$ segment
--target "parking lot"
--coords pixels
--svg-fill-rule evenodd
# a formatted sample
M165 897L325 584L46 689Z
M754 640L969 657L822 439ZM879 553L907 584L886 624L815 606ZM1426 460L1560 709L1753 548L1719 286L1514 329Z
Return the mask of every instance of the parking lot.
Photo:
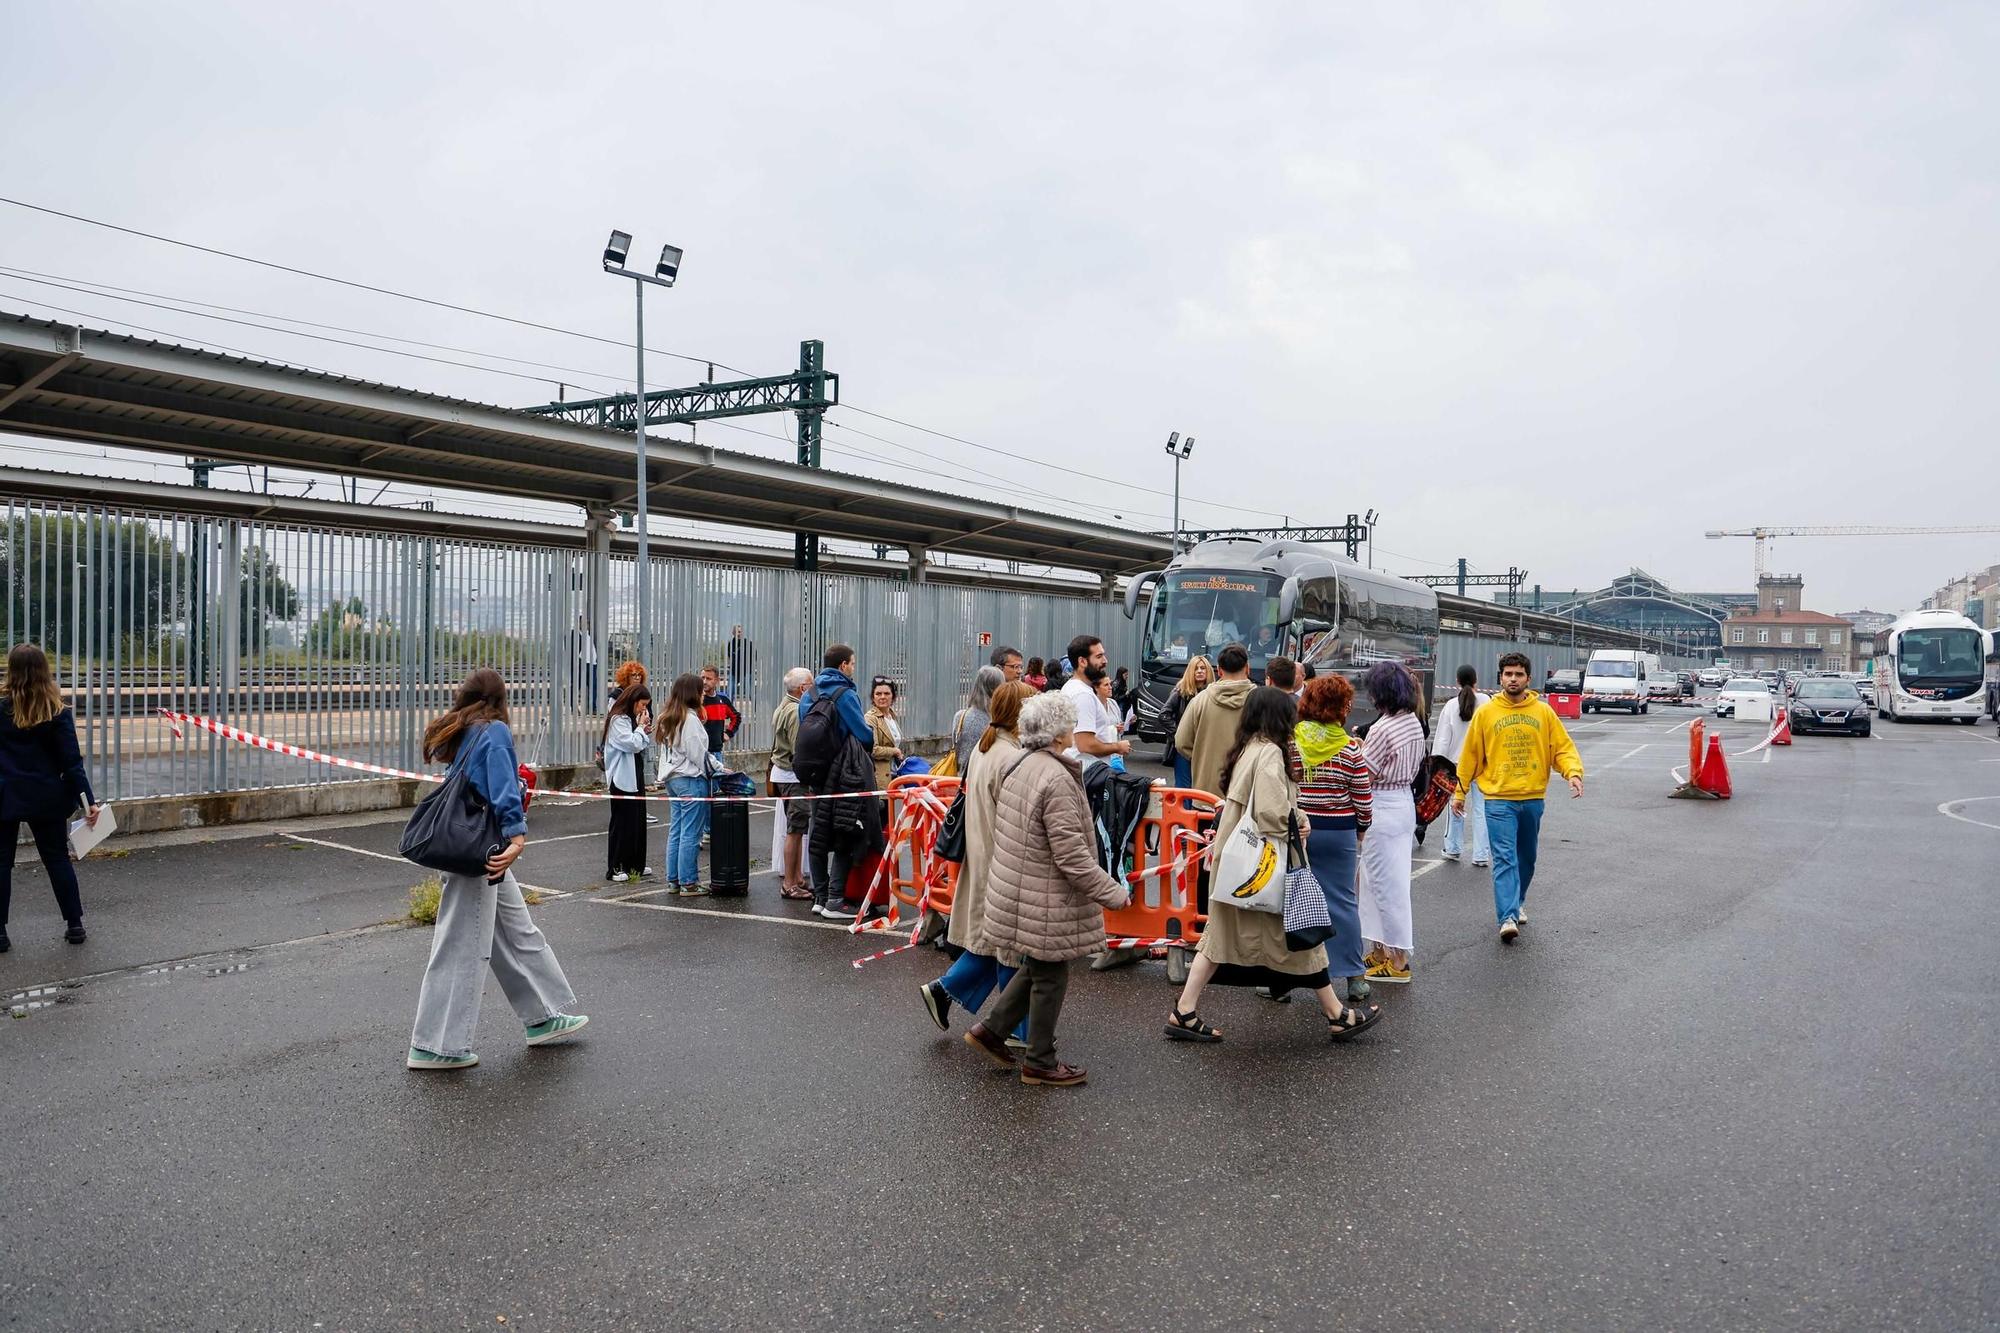
M855 970L850 961L881 946L816 920L760 875L747 901L667 903L602 883L602 807L537 804L522 876L548 895L536 912L593 1021L577 1043L528 1051L490 985L476 1070L419 1076L400 1067L428 933L394 924L417 872L393 854L401 822L377 817L136 840L83 868L91 941L67 947L40 869L17 870L12 953L0 957L0 1114L8 1128L0 1328L350 1329L916 1326L1201 1327L1990 1327L1995 1322L1994 1055L1983 1021L2000 999L1993 865L2000 854L2000 749L1991 726L1891 725L1741 754L1728 803L1667 800L1692 707L1571 723L1588 768L1584 800L1551 799L1533 924L1518 948L1498 946L1485 873L1418 849L1416 984L1380 996L1389 1016L1359 1042L1330 1048L1309 1008L1223 992L1203 1004L1230 1039L1206 1049L1160 1039L1171 991L1159 962L1073 980L1062 1050L1092 1074L1074 1093L1021 1088L928 1024L915 990L943 961L922 949ZM1765 727L1714 719L1731 752L1752 751Z

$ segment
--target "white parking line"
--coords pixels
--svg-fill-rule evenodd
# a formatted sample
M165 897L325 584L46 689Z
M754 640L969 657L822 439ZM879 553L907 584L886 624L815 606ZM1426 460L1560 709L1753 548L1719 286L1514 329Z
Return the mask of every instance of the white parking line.
M2000 830L2000 824L1972 818L1959 812L1959 807L1985 801L2000 801L2000 796L1985 796L1983 797L1963 798L1942 803L1937 807L1937 811L1949 818L1986 828Z
M403 856L382 853L349 845L285 832L282 836L304 843L379 859L409 864ZM558 899L573 896L570 892L550 889L520 881L517 876L517 883L524 891L536 893L545 899Z

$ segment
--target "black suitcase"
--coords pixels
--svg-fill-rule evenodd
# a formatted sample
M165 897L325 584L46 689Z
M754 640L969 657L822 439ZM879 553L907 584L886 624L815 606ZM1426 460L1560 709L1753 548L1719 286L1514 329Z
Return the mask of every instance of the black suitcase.
M711 805L709 860L711 895L717 897L747 897L750 875L750 803L746 801L722 801Z

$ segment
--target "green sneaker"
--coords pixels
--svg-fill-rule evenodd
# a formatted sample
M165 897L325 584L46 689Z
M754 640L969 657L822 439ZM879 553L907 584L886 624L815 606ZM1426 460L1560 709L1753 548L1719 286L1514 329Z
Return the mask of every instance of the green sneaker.
M467 1068L477 1064L479 1058L475 1053L454 1058L412 1046L406 1059L406 1068L413 1070L451 1070Z
M558 1040L583 1028L589 1020L587 1015L566 1015L558 1014L540 1023L525 1026L527 1044L533 1046Z

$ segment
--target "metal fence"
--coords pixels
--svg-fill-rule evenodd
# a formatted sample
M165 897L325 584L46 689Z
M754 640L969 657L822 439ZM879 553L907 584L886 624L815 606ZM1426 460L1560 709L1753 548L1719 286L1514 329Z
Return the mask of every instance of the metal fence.
M1498 658L1506 652L1524 653L1532 663L1531 682L1538 689L1551 670L1582 667L1591 650L1564 642L1555 644L1488 637L1459 632L1444 632L1440 637L1436 674L1437 692L1440 698L1451 691L1456 671L1461 664L1471 664L1478 674L1481 689L1491 690L1497 686ZM1701 659L1661 656L1662 665L1677 670L1692 670L1707 663Z
M389 767L420 769L420 733L472 667L493 666L508 680L516 743L534 764L587 763L600 729L609 667L629 655L636 638L635 561L613 558L605 575L609 663L599 662L589 620L595 557L579 548L319 528L185 514L9 500L0 516L0 574L6 642L41 643L77 713L79 736L100 795L112 800L351 780L360 775L235 744L192 729L177 739L157 715L161 708L202 714L297 745ZM1133 638L1119 608L1090 599L659 559L652 570L656 670L665 675L714 663L731 675L746 719L737 747L766 746L785 668L818 663L823 644L801 644L802 598L815 597L823 638L855 645L861 673L898 680L907 734L944 732L990 649L980 636L1046 657L1082 630L1102 635L1115 649Z

